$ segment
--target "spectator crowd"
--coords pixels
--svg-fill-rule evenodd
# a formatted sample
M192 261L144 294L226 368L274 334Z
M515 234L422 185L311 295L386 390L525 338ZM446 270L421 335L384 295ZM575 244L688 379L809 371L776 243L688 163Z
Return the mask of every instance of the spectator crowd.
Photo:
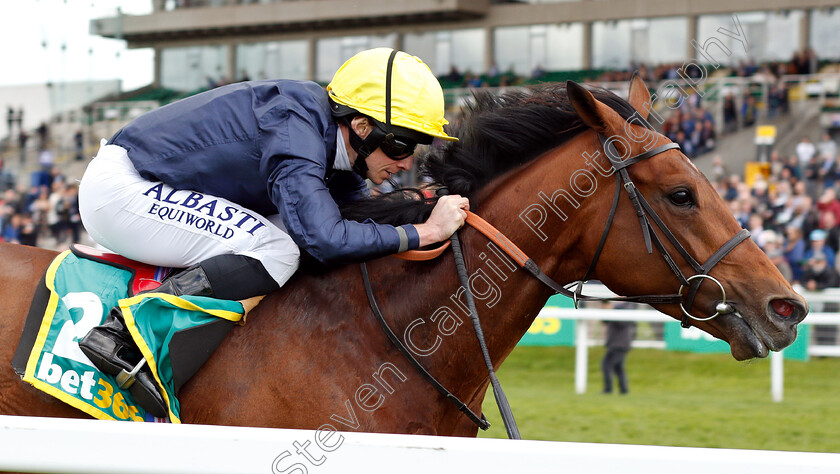
M32 185L28 188L24 186L8 187L0 194L0 241L17 243L31 246L61 248L80 241L83 232L78 205L78 186L74 183L68 183L66 177L55 168L49 168L35 174Z
M719 156L714 158L714 184L740 224L751 232L751 237L768 255L783 275L791 282L800 284L810 291L840 286L840 261L836 258L840 247L840 203L837 186L840 181L840 169L837 165L837 142L826 132L820 141L814 145L807 137L803 137L791 155L784 159L776 150L770 155L769 172L766 176L761 174L748 186L738 174L730 174Z

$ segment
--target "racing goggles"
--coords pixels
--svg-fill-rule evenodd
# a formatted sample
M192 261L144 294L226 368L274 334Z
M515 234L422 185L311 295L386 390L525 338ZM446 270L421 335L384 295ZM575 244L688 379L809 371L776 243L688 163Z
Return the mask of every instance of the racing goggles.
M394 160L400 160L405 159L413 155L417 145L417 141L407 137L398 136L393 133L386 133L384 129L377 123L372 132L371 142L374 143L379 142L379 147L385 155Z

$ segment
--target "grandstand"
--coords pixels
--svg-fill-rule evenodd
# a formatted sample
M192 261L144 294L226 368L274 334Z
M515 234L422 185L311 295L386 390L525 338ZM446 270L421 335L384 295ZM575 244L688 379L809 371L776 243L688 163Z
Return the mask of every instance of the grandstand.
M632 70L640 70L652 87L660 81L673 78L686 60L707 66L717 61L724 67L709 69L715 77L758 75L762 65L769 65L776 75L780 63L797 64L783 73L798 74L826 69L840 54L840 40L834 32L840 19L840 1L700 1L546 0L419 0L415 2L323 0L295 1L263 0L154 0L149 15L121 15L93 20L90 31L101 36L126 40L129 48L152 48L155 52L154 84L124 97L129 100L158 100L161 104L221 84L247 79L285 78L311 80L325 84L343 61L362 49L381 46L394 47L422 57L440 79L450 106L457 107L465 88L522 86L568 80L614 82L627 80ZM734 87L739 105L750 96L767 95L759 81L745 85L713 87L707 98L722 104L722 91ZM722 111L714 111L719 135L723 127ZM757 108L770 104L766 97L757 97ZM803 58L808 67L797 67Z
M539 69L547 71L580 71L627 68L630 63L658 64L685 60L696 53L691 41L707 38L722 26L737 34L730 15L738 12L743 32L751 38L750 51L732 51L734 61L752 59L758 62L789 59L795 51L812 46L821 57L837 57L838 46L830 41L838 16L836 1L795 0L726 2L721 0L664 2L611 0L554 1L420 0L411 2L323 0L301 1L205 0L153 0L153 13L136 16L122 15L93 21L91 31L102 36L125 39L131 48L154 48L157 60L155 83L159 87L187 90L203 87L207 80L280 77L326 81L343 61L361 49L379 46L395 47L422 57L440 77L454 68L478 76L496 69L526 76ZM723 41L729 47L738 43L731 37Z

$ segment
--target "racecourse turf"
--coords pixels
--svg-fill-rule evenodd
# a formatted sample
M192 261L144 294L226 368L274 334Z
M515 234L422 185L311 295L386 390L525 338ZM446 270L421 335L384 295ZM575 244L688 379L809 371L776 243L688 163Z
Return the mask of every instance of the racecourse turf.
M806 362L784 360L784 401L777 403L771 400L769 359L739 362L724 354L700 354L649 349L633 349L627 357L626 366L630 382L630 394L602 394L600 361L604 351L599 347L590 348L587 393L578 396L574 389L574 347L517 347L497 373L511 405L523 439L628 444L820 452L840 452L840 358L812 358ZM479 437L507 437L491 390L487 391L483 409L492 426L487 432L480 432Z

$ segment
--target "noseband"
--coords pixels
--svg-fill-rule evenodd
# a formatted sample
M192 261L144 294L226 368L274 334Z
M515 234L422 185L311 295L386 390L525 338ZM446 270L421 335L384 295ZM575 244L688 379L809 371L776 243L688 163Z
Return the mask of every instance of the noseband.
M636 163L672 149L679 149L679 145L675 143L665 144L626 159L622 160L611 140L600 134L598 136L605 153L614 171L618 176L616 180L616 189L608 218L593 259L583 279L576 283L576 288L572 295L576 308L578 300L599 298L587 297L581 294L583 283L588 280L595 269L614 219L622 189L626 190L640 223L647 251L652 254L652 245L656 247L681 284L677 294L673 295L622 297L621 300L659 304L678 303L682 311L681 326L689 327L689 319L701 321L709 320L733 310L726 302L726 295L722 284L707 273L739 244L748 238L750 234L745 228L731 238L722 246L703 264L698 263L686 250L636 187L629 175L627 168ZM721 291L722 297L711 316L699 317L692 315L690 311L698 290L704 279L710 280L717 284ZM653 224L657 226L665 237L696 273L689 277L685 276L653 229ZM687 286L688 292L683 303L683 290Z

